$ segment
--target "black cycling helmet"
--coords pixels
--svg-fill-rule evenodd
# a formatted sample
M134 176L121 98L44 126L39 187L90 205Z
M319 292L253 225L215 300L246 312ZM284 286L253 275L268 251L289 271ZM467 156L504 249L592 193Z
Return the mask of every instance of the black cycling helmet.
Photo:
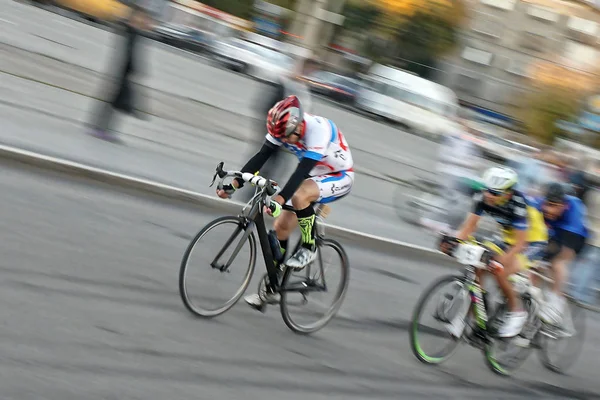
M564 185L560 183L552 183L548 185L546 190L545 197L546 201L550 203L564 203L567 194L566 189Z

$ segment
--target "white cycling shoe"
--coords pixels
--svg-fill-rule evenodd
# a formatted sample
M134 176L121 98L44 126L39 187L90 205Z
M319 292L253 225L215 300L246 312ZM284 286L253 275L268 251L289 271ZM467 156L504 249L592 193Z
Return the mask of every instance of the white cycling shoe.
M300 247L300 249L284 264L288 267L297 270L301 270L311 263L315 260L317 256L317 252L316 247L313 249L309 249L305 247Z
M504 322L500 328L499 327L498 336L504 338L515 337L520 333L524 326L527 321L528 315L527 311L517 311L513 312L508 312L504 318Z
M251 294L244 297L244 301L253 308L260 310L267 304L276 304L280 302L281 298L280 293L266 293L264 296L267 301L263 301L259 295L260 294Z

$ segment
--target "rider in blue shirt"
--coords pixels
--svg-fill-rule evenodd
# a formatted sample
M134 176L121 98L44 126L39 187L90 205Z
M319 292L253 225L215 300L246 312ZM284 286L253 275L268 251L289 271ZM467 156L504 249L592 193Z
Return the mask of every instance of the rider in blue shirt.
M544 197L536 202L537 208L543 212L545 221L547 225L550 238L546 258L552 264L554 279L553 292L549 294L547 304L541 311L541 318L550 323L559 324L562 320L562 315L566 302L562 294L562 285L566 280L567 266L583 249L589 233L586 224L586 207L579 198L567 194L566 187L559 183L552 183L548 188Z

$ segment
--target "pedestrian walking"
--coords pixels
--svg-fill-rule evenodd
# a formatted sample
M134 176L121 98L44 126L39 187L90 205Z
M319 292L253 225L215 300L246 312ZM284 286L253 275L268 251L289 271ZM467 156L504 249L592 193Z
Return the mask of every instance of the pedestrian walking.
M128 3L130 10L127 17L122 21L120 34L117 39L116 54L117 63L110 63L115 66L114 74L116 79L107 101L98 107L92 126L91 134L102 139L115 142L119 140L114 131L116 112L119 111L125 114L140 117L140 100L132 78L139 77L143 72L141 67L142 63L142 45L141 40L143 31L151 30L156 18L161 14L164 0L145 0Z

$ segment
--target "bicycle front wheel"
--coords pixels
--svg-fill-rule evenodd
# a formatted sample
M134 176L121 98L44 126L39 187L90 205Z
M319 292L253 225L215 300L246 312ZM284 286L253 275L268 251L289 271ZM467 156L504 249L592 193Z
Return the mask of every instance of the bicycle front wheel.
M410 331L410 344L414 355L422 362L426 364L439 364L445 361L453 354L459 343L459 338L452 336L450 326L452 322L457 321L462 317L457 314L469 309L464 302L470 306L471 300L464 282L464 277L456 275L447 275L436 280L425 290L418 301L413 313ZM445 339L447 343L437 346L429 346L430 339ZM427 325L421 321L426 317L431 317L432 323ZM433 324L434 323L438 326L427 326Z
M286 268L282 281L280 292L281 296L280 308L282 317L286 325L293 331L300 334L309 334L318 331L333 319L342 304L348 288L350 271L348 257L342 246L336 241L329 239L321 239L316 260L301 271L295 271L290 268Z
M179 279L180 295L184 304L189 311L198 316L208 318L214 317L224 313L234 306L243 294L251 280L256 261L256 239L253 231L249 231L245 220L241 217L229 216L219 218L209 223L196 235L187 248L181 263Z

